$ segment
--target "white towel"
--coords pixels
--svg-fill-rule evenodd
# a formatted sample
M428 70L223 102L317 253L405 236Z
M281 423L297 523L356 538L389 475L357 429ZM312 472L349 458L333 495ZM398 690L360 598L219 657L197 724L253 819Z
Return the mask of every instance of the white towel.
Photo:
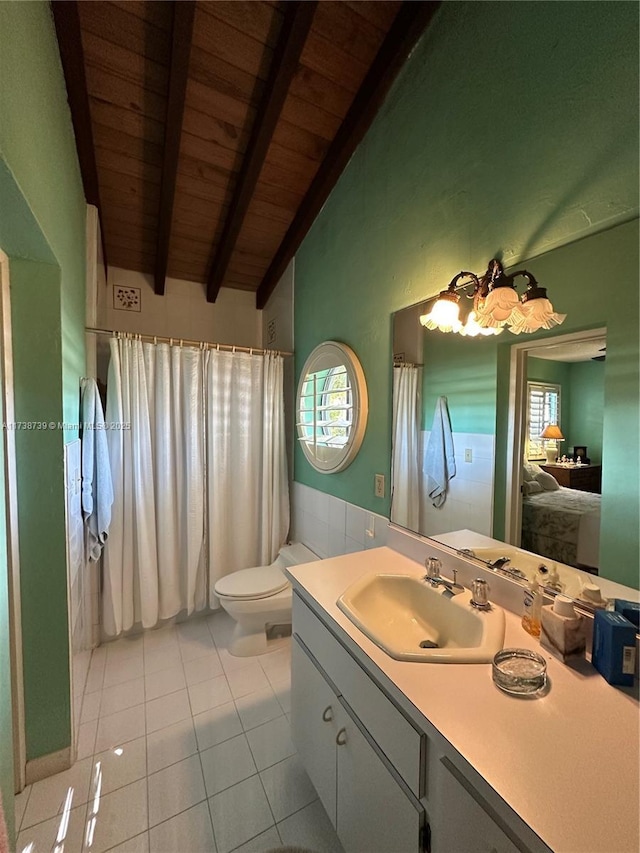
M83 379L81 385L81 402L83 426L82 439L82 507L88 539L88 557L93 562L99 560L108 532L111 520L111 510L114 499L104 414L96 382L92 379Z
M455 476L456 470L453 440L446 397L442 396L437 399L432 427L427 446L425 457L424 470L427 480L427 493L434 506L438 508L444 504L449 480Z

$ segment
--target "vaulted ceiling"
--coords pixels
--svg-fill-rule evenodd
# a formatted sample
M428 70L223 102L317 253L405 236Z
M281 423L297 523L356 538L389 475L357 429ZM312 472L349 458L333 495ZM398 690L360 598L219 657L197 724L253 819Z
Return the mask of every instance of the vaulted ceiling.
M163 294L167 276L204 283L209 301L214 301L221 286L256 291L257 307L263 307L375 115L404 60L434 14L439 3L380 0L302 2L270 0L150 0L88 1L53 0L52 5L87 201L98 206L107 263L153 275L156 293Z

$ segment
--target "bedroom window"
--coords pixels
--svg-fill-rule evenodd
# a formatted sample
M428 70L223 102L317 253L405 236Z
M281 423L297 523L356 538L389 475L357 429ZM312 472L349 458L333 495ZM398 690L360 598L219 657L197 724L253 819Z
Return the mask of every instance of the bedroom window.
M546 458L544 440L539 437L545 426L550 423L554 423L560 426L560 386L555 384L547 384L527 382L528 398L525 451L527 461L543 460Z

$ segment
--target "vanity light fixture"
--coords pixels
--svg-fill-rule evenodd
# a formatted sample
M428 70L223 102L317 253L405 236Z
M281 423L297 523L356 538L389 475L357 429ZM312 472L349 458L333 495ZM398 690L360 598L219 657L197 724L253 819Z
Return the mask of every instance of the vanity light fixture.
M437 329L444 332L455 332L466 336L491 335L500 334L506 326L513 334L532 333L542 328L550 329L564 321L566 315L555 312L544 288L539 286L534 276L526 270L518 270L511 274L506 274L500 261L492 258L484 275L480 278L468 271L463 271L454 277L446 290L440 293L430 312L420 316L420 323L430 330ZM474 307L463 326L459 315L459 292L469 288L473 288L471 293L464 293L474 300ZM519 297L514 280L519 277L524 277L527 283L525 292Z

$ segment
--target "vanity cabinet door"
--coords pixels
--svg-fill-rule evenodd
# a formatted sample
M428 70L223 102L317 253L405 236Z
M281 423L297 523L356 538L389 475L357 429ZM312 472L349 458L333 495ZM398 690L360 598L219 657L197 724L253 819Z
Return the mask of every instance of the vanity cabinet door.
M347 712L343 711L344 724L339 730L337 740L337 832L346 853L417 853L423 849L421 845L424 822L424 809L403 790L355 722Z
M447 758L441 758L438 777L438 789L439 807L437 811L437 822L433 828L432 848L434 853L461 853L461 851L473 851L473 853L521 853L527 849L521 844L516 845L509 836L513 834L504 822Z
M336 741L342 709L336 695L294 636L292 643L292 676L291 721L292 738L304 766L332 823L336 827Z

